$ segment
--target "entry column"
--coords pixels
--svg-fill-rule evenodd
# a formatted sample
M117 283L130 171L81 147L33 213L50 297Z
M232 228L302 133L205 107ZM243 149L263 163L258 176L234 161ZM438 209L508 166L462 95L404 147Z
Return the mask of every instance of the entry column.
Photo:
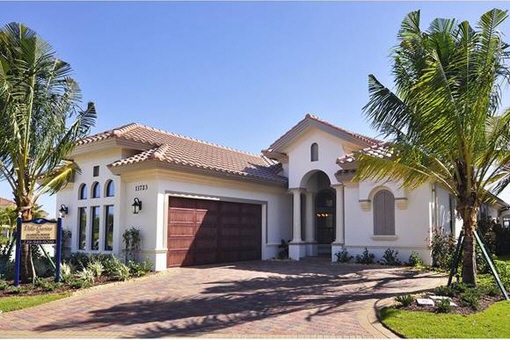
M335 253L341 250L345 243L344 236L344 185L341 183L332 185L336 192L336 211L335 209L336 217L335 240L332 244L332 261L336 261Z
M304 256L305 245L302 240L301 231L301 194L304 190L300 188L288 189L293 195L293 238L289 246L289 256L291 259L298 260Z
M315 236L315 225L314 220L315 222L314 201L314 193L310 191L306 191L306 211L305 228L305 232L306 252L306 256L317 256L317 246Z

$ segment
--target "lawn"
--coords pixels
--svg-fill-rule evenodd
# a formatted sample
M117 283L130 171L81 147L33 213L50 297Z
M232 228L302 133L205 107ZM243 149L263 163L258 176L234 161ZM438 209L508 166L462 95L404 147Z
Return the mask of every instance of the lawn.
M439 314L426 312L410 311L403 310L390 307L383 308L379 313L380 320L387 327L399 335L406 338L510 338L510 301L501 301L494 304L486 310L482 312L468 315L454 314Z
M30 307L35 306L53 301L67 297L71 295L68 291L63 293L55 293L43 295L23 296L18 296L2 297L0 300L0 311L7 312Z

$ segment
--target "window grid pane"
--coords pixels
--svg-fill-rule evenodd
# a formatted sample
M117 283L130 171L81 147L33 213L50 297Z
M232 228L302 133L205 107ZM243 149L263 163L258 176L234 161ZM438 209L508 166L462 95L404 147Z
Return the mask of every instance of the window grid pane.
M85 250L86 246L86 235L87 215L86 209L85 207L81 207L80 209L79 207L79 242L78 246L80 250Z
M99 230L100 224L99 207L95 206L91 208L92 227L91 230L91 249L94 250L98 250L99 248Z
M110 206L105 206L105 239L104 250L109 251L113 250L113 241L114 219L114 206L112 205L108 205Z

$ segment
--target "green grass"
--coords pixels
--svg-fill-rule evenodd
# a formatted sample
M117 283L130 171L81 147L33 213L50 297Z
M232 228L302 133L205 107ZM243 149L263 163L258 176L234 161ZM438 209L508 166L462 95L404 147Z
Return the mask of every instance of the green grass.
M67 297L71 295L71 293L54 293L50 294L27 296L14 296L4 297L0 298L0 311L7 312L35 306L53 301Z
M386 307L379 311L379 316L382 323L387 327L397 334L406 338L510 338L510 301L501 301L494 304L486 310L482 312L470 315L450 314L438 314L426 312L400 310L390 307Z

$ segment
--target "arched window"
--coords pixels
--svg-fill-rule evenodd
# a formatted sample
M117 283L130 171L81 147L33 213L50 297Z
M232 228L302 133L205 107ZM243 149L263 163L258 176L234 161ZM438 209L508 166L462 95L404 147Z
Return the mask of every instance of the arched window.
M92 198L99 198L100 196L100 186L98 182L94 182L92 186L92 190L91 194Z
M318 153L318 145L317 143L313 143L311 146L311 162L318 161L319 156Z
M79 198L80 200L85 199L87 199L87 185L83 183L80 187L79 190Z
M386 190L381 190L375 194L373 202L374 224L374 235L395 235L395 200L393 195L390 191Z
M108 180L106 184L105 195L107 197L113 197L115 194L115 188L113 180Z

